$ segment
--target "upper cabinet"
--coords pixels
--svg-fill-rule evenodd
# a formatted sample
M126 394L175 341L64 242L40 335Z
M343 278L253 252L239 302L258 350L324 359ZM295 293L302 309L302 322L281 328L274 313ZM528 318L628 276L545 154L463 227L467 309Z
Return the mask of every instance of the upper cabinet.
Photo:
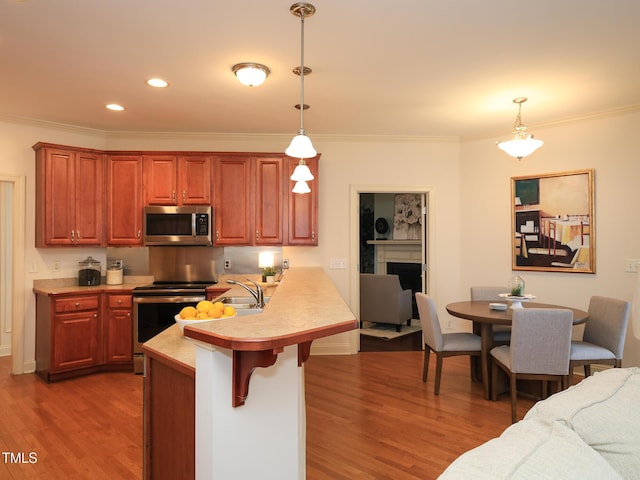
M288 236L286 244L291 245L318 245L318 210L319 156L313 158L304 160L314 176L314 180L307 182L312 192L305 194L298 194L291 192L294 182L289 180L287 189L288 193ZM297 159L289 158L288 171L287 178L290 177L298 163Z
M284 240L284 226L286 193L285 171L286 161L282 156L273 155L249 156L245 155L222 155L215 157L214 180L215 245L282 245Z
M315 177L309 184L311 192L307 194L291 193L294 183L289 178L299 161L283 154L243 153L101 151L42 143L33 146L36 153L36 247L75 245L98 246L142 246L143 210L145 205L214 205L214 245L318 245L318 156L306 161Z
M104 156L102 152L86 149L66 148L48 144L38 143L33 147L36 152L36 247L81 245L86 246L97 246L104 245Z
M194 154L177 155L163 154L150 154L144 156L143 172L144 184L145 205L211 205L211 190L212 160L210 156L206 156Z
M142 230L143 208L142 178L143 172L142 155L110 154L106 160L107 223L107 244L113 246L137 246L142 245Z

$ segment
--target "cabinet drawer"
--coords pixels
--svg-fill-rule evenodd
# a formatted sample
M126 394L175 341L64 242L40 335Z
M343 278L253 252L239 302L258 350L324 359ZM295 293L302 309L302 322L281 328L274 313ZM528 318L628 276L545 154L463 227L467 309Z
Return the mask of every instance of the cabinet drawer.
M98 310L100 304L99 295L90 295L86 296L71 297L62 299L56 299L54 311L57 313L90 310Z
M108 308L128 308L132 307L132 295L108 295Z

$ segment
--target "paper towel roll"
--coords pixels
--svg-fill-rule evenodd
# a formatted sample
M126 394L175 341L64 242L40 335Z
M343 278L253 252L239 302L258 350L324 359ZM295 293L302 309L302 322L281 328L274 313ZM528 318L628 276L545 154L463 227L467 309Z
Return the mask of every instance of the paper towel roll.
M632 304L631 316L632 328L635 338L640 339L640 273L637 273L636 286L634 292Z

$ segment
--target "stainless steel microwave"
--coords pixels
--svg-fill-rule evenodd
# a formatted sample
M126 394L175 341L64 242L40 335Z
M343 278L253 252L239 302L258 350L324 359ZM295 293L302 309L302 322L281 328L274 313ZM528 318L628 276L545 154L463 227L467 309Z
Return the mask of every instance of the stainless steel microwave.
M201 246L212 246L213 210L211 206L196 205L198 206L150 206L144 207L143 229L143 244L148 245L161 245L184 246L196 245Z

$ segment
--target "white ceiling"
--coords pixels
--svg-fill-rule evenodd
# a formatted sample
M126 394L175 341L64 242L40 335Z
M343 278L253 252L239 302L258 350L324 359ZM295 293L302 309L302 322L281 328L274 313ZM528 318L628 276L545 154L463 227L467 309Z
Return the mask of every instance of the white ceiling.
M640 109L640 0L540 0L533 2L506 0L311 0L318 12L305 20L305 62L314 72L305 78L305 102L312 107L304 115L308 135L397 135L465 138L488 135L508 138L517 110L511 99L523 95L530 99L523 107L523 122L535 133L533 126L602 113ZM0 0L0 115L25 117L110 131L294 134L299 127L299 78L291 70L300 63L300 20L289 12L291 0ZM264 85L250 89L238 83L230 69L234 63L252 61L268 65L272 72ZM158 76L170 81L169 89L159 90L146 86L145 79ZM127 110L118 113L104 110L105 103L121 103Z

